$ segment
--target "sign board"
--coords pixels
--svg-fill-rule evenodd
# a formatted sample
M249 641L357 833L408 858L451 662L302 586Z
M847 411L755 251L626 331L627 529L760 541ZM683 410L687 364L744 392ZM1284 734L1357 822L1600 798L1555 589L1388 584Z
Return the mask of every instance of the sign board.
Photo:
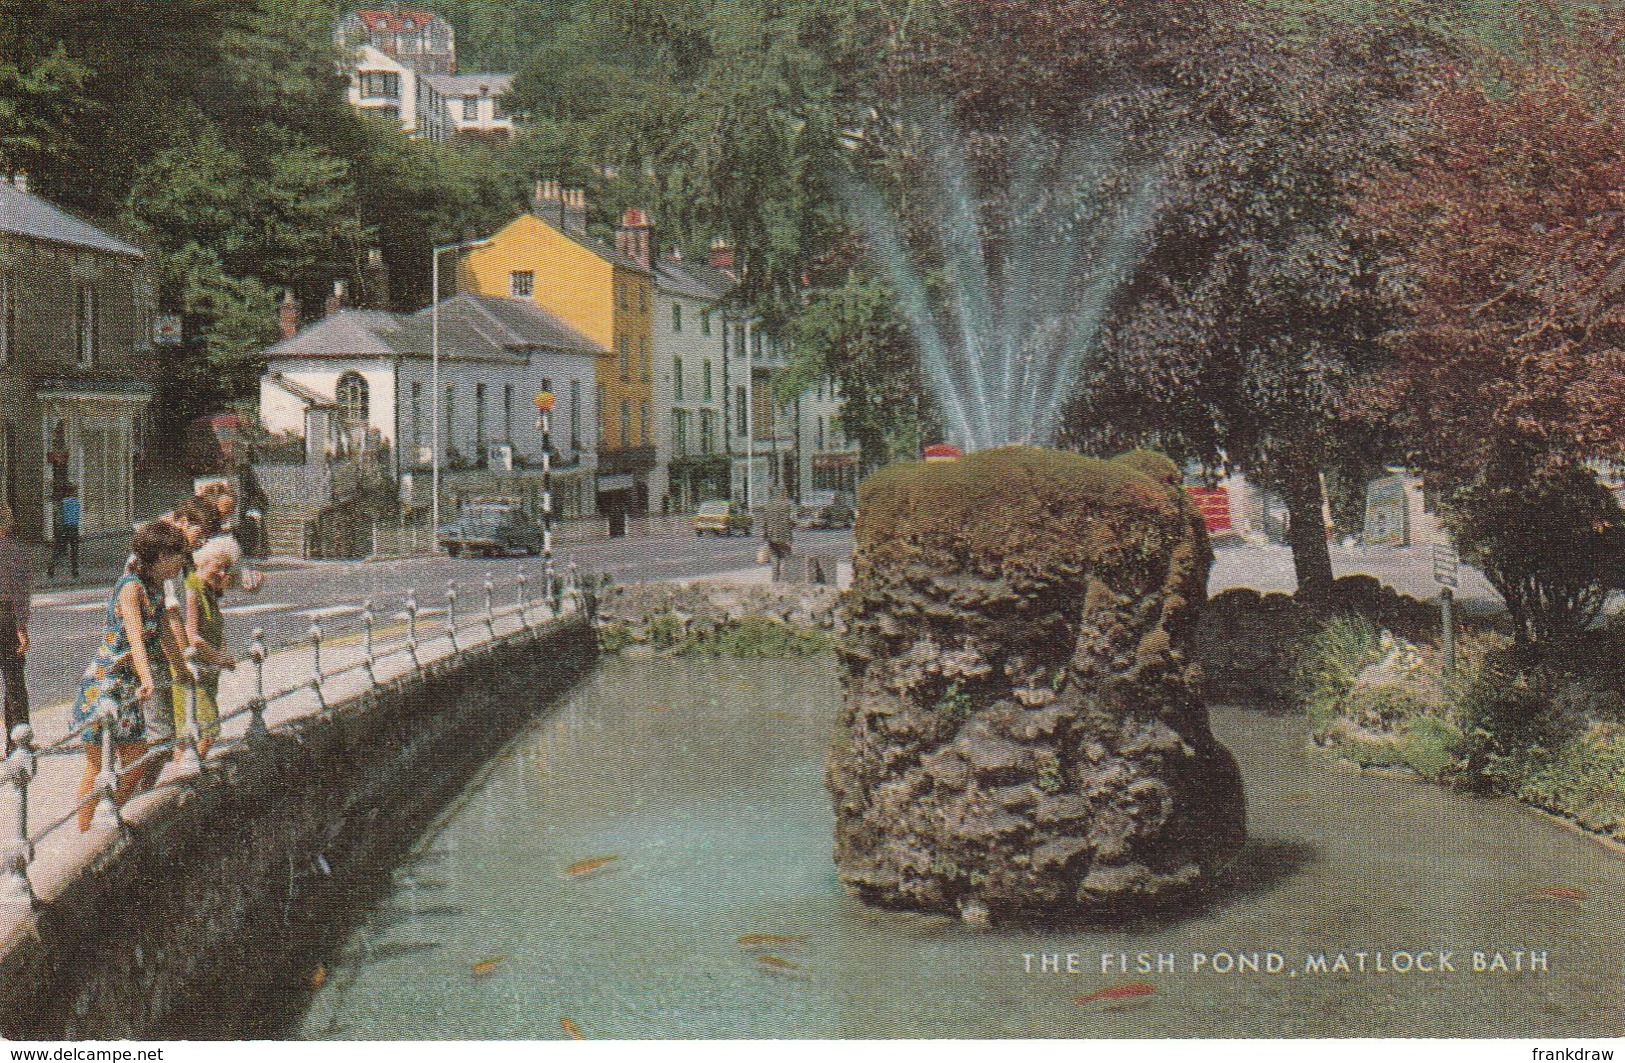
M1437 584L1454 589L1458 588L1459 557L1452 546L1437 544L1432 547L1433 565L1433 578Z
M1188 487L1187 492L1202 514L1207 531L1211 533L1232 530L1229 491L1223 487Z

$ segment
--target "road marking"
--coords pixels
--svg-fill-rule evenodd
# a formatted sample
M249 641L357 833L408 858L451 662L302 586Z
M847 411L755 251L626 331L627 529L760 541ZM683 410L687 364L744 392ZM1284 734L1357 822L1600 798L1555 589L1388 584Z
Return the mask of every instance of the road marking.
M86 591L35 594L31 598L32 605L37 608L60 608L64 606L97 602L105 605L107 592L103 590L90 590Z
M297 611L294 615L313 620L322 620L340 616L362 613L364 608L359 605L338 605L329 607L301 610Z
M287 610L295 608L295 603L257 603L249 605L230 606L222 609L222 614L239 616L276 611Z
M107 609L107 603L103 601L92 601L73 604L49 605L43 607L58 612L67 612L74 613L99 611ZM36 603L36 608L40 607Z

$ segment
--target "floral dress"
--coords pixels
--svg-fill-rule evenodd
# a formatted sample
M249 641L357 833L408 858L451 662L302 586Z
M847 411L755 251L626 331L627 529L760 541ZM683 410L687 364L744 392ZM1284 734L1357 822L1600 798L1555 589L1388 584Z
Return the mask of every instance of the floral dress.
M134 698L141 683L135 670L131 649L118 608L119 598L127 584L136 583L142 585L142 636L151 667L159 667L162 662L159 619L162 614L157 604L161 597L132 574L125 573L115 585L107 610L104 636L95 657L83 676L73 712L73 724L76 728L103 711L109 702L118 707L112 739L118 744L142 741L145 736L142 704ZM83 737L86 744L100 743L100 725L85 730Z

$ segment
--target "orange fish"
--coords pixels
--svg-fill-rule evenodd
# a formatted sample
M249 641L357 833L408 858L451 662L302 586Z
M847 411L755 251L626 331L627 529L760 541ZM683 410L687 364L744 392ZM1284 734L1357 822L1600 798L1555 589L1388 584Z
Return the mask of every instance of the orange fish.
M663 712L671 710L669 705L654 705L650 707L652 711Z
M1546 887L1534 891L1532 895L1536 897L1569 900L1584 900L1587 896L1586 891L1580 888L1564 887Z
M1120 1000L1150 995L1155 993L1155 987L1145 982L1131 982L1098 990L1075 998L1075 1002L1081 1005L1103 1000Z
M753 933L739 936L737 940L740 945L748 947L771 946L777 946L801 943L809 940L809 935L785 935L766 933Z
M311 976L310 983L312 989L319 989L325 982L327 978L327 970L324 965L318 964Z
M504 963L507 958L501 954L473 964L471 972L473 978L482 978L488 976Z
M771 955L757 956L758 961L765 966L775 970L790 971L798 971L802 969L799 965L787 960Z
M609 856L586 859L572 864L565 869L564 873L569 876L583 876L601 869L618 860L618 856Z
M575 1023L569 1017L561 1017L560 1021L562 1029L571 1039L578 1040L585 1040L585 1037Z

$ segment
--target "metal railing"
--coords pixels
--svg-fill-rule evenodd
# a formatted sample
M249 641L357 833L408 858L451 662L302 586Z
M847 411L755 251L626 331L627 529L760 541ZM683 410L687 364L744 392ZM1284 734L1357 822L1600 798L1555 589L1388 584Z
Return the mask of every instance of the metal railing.
M415 586L399 596L400 609L387 614L389 624L379 626L379 598L369 598L356 605L331 607L329 622L315 621L303 638L268 648L263 628L254 628L246 660L252 671L250 697L206 726L199 721L198 692L203 679L194 651L188 650L181 682L186 721L173 738L151 744L128 764L117 764L114 735L120 707L112 702L49 745L37 747L33 727L25 722L12 729L13 750L0 764L0 823L11 827L0 841L0 908L38 904L30 872L42 843L77 820L92 803L91 828L125 830L118 794L121 780L151 771L165 759L175 759L175 768L157 789L185 785L206 771L214 756L256 741L281 727L335 710L324 688L335 680L360 673L371 687L380 685L380 666L395 658L405 663L388 681L406 680L586 608L603 584L603 576L583 579L573 561L562 579L533 580L522 570L510 581L499 582L487 573L475 608L460 607L456 582L447 583L444 609L421 609ZM38 780L40 759L81 754L86 733L99 729L100 769L91 789L66 812L37 830L30 823L30 789ZM278 650L291 652L302 642L309 652L308 666L296 672L297 680L275 692L267 693L267 662ZM423 617L444 612L443 639L451 652L430 657L420 627ZM314 697L314 708L269 725L266 718L273 706L303 693ZM357 646L353 661L328 667L340 646ZM169 688L162 688L152 696L162 701L162 711L173 711ZM247 717L241 733L227 739L226 725ZM204 752L205 731L219 735Z

